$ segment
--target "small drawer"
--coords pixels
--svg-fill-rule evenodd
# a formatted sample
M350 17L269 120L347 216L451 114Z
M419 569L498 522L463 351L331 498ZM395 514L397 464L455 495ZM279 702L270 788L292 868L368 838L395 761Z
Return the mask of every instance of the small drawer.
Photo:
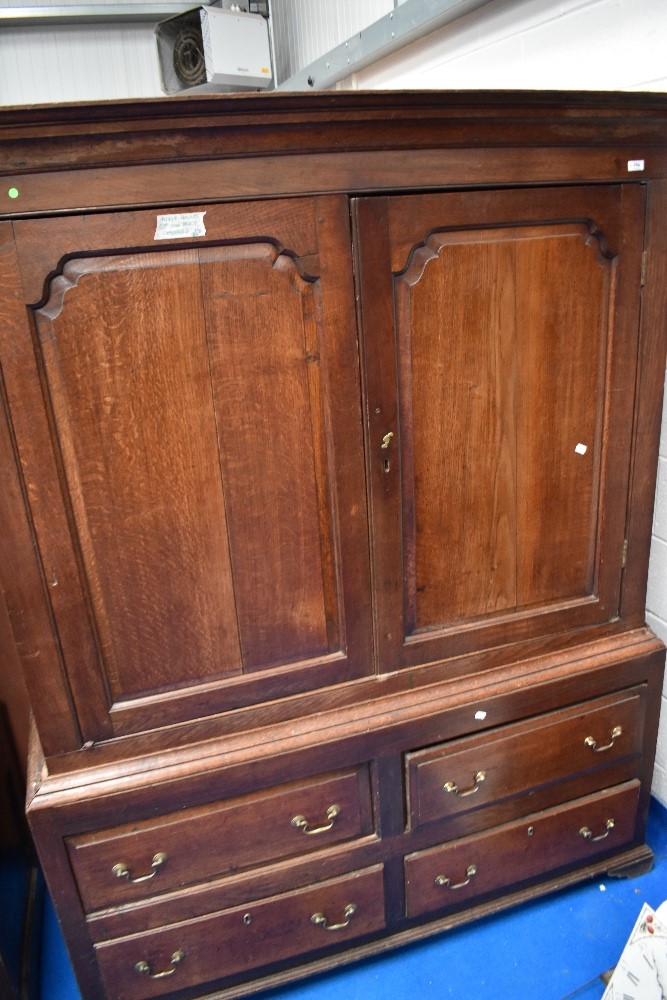
M615 779L608 769L616 762L641 753L644 723L644 696L640 688L622 696L609 697L474 736L407 754L406 763L410 825L412 829L539 788L575 775L591 772L589 786L580 791L589 791L624 780L625 775ZM604 778L596 779L594 772L606 768Z
M149 932L122 938L95 946L108 1000L138 1000L239 975L247 971L269 966L298 955L305 955L382 930L385 924L383 867L379 865L309 887Z
M637 781L554 808L533 814L483 833L409 855L405 857L406 911L408 917L416 917L435 910L456 906L469 900L588 859L595 855L624 846L633 840L640 786Z
M373 832L368 769L364 767L217 803L186 809L159 817L68 838L67 848L85 911L90 912L103 907L139 900L243 869L293 856Z

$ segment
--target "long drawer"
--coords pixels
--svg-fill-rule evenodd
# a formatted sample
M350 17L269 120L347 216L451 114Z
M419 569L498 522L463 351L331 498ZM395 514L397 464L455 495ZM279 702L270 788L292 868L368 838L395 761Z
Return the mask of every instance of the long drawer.
M615 763L640 754L644 730L645 696L642 687L625 694L608 697L489 732L406 754L406 764L410 827L415 829L425 824L531 791L557 781L588 772L591 778L581 792L611 785L622 779L609 774ZM604 777L596 778L595 773L604 770Z
M371 833L373 828L368 768L362 767L238 798L174 812L153 819L95 831L67 839L67 849L85 911L136 901L250 867L293 856Z
M361 871L350 873L323 883L192 920L97 945L96 952L109 1000L138 1000L238 975L248 970L269 967L283 960L320 951L383 929L385 922L383 867L379 865Z
M634 839L640 783L635 780L622 786L576 800L566 805L536 813L488 831L406 856L404 863L406 894L406 915L413 918L438 909L456 906L472 899L585 860L604 851L622 847Z

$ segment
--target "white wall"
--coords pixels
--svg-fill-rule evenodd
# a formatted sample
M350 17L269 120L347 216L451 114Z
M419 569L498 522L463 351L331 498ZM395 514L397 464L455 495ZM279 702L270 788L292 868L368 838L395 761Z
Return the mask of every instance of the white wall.
M341 86L364 88L443 88L618 89L667 91L667 0L496 0L350 78ZM667 643L667 417L664 413L647 600L647 622ZM667 683L664 692L653 791L657 798L667 805Z
M43 103L153 97L162 96L153 25L142 23L126 24L76 25L15 27L6 25L0 26L0 106ZM61 0L0 0L0 4L15 7L60 5ZM117 0L95 0L95 6L113 2Z
M62 26L45 31L33 28L5 28L0 33L0 105L8 105L150 97L163 96L157 62L154 51L156 44L152 27L115 27L106 25L102 27L76 27Z
M667 90L667 2L663 0L496 0L351 77L344 85L362 88L500 88L610 90Z

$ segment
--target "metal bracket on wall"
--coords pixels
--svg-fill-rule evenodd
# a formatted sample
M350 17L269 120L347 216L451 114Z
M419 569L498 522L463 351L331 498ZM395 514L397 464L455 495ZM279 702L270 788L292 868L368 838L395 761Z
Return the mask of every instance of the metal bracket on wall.
M8 27L35 27L48 28L54 25L119 22L155 22L191 9L197 5L192 2L168 3L137 3L126 2L111 4L77 4L52 6L0 7L0 29Z
M314 61L278 85L277 90L295 91L328 89L342 79L389 55L395 51L433 31L487 4L491 0L405 0L391 12Z

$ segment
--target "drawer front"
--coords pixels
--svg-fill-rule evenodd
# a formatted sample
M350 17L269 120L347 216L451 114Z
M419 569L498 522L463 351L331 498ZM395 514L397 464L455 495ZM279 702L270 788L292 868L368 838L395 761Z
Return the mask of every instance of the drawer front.
M435 910L452 906L577 862L582 862L595 855L628 844L634 837L640 782L631 782L623 786L580 799L566 805L534 814L483 833L410 855L405 858L406 912L409 918Z
M492 733L464 739L406 755L410 823L413 828L538 788L588 770L591 774L590 790L615 783L613 776L607 773L597 781L594 772L641 752L644 723L644 699L639 690L623 697L600 699L596 702L507 727Z
M366 767L223 802L184 810L157 818L69 838L66 845L85 910L89 912L104 907L134 901L263 863L297 855L373 832L368 772Z
M303 954L334 946L381 930L385 924L383 868L379 865L310 887L150 932L96 945L97 955L109 1000L137 1000L233 976Z

